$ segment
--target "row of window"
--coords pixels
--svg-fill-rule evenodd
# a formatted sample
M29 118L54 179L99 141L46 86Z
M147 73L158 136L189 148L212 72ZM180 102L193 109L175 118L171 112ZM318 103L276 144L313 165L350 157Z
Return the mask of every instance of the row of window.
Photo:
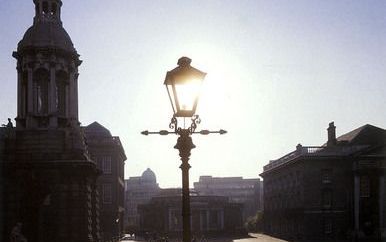
M102 202L105 204L111 204L112 202L112 188L111 184L103 184L102 187Z
M303 233L303 225L297 221L284 221L286 222L268 224L268 229L272 231L274 231L278 233L291 233L295 235L299 233ZM333 222L331 218L324 218L321 222L322 227L321 228L323 233L327 235L329 235L333 233Z
M103 174L111 174L112 172L112 161L111 156L96 156L98 157L93 157L93 159L96 163L99 169L102 170Z
M283 190L300 185L301 174L300 171L296 171L296 173L291 175L281 177L277 179L275 179L271 181L267 181L265 185L265 192L267 193L272 192L276 190ZM321 183L324 184L328 184L332 183L332 169L322 169L321 172Z
M273 196L267 196L266 202L266 208L270 209L291 207L292 202L293 203L299 202L302 201L297 199L300 197L293 197L293 199L285 199L279 197ZM321 207L324 209L328 209L332 208L333 198L333 193L332 189L324 189L322 190L321 191ZM369 197L370 197L370 180L368 176L361 176L360 179L360 188L359 186L360 193L360 197L364 198ZM330 177L326 177L325 176L326 180Z

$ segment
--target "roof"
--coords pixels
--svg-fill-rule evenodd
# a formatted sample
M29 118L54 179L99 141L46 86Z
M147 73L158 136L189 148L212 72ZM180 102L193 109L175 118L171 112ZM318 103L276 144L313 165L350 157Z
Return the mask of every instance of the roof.
M386 144L386 130L369 124L367 124L338 137L337 140L341 142L347 142L352 145L367 145Z
M367 124L338 137L336 145L327 146L326 144L316 147L298 145L295 151L293 151L278 159L269 161L269 164L265 165L263 174L267 171L278 167L284 164L288 164L290 162L296 162L298 158L309 157L307 158L316 157L345 157L355 155L373 155L375 154L382 155L386 147L386 130L369 124Z
M61 0L46 0L43 2L43 6L39 5L41 1L34 0L35 8L35 15L33 24L25 33L22 39L18 44L17 53L15 53L14 57L18 58L18 53L22 55L24 51L31 50L37 50L41 49L48 50L55 50L53 51L69 54L74 58L78 60L76 64L80 65L79 56L76 51L70 37L62 25L60 17L62 2ZM45 3L47 7L43 7Z
M95 121L89 125L85 127L85 133L88 135L104 137L112 137L112 136L109 130L102 125Z
M144 181L155 182L156 182L156 176L154 172L149 168L147 168L142 174L142 176L141 176Z
M42 48L59 49L67 52L76 53L76 51L73 45L71 38L61 24L54 22L38 22L33 24L25 33L22 39L18 44L18 51L22 51L29 48Z

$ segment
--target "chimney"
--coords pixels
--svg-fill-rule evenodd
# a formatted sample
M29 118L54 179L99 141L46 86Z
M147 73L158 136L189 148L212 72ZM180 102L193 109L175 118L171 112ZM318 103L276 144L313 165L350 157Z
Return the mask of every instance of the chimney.
M328 132L328 137L327 146L332 146L336 145L337 142L336 137L336 126L334 126L334 122L330 122L332 123L329 123L329 126L327 130Z
M302 152L302 148L303 148L301 144L300 143L296 146L296 150L298 154L301 154Z

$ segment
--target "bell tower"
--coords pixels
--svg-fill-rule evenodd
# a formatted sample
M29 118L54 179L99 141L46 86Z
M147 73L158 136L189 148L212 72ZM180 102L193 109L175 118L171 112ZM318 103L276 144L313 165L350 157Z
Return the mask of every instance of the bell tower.
M89 156L83 132L78 119L78 67L82 63L70 37L62 25L61 16L62 0L34 0L35 10L35 15L32 26L27 30L13 53L13 57L17 60L17 107L16 128L11 127L7 129L8 135L6 140L7 150L4 161L0 165L0 174L2 190L0 197L0 202L3 206L0 220L0 241L7 241L11 232L16 224L23 224L22 233L29 242L66 242L70 241L79 242L101 242L99 223L99 197L96 187L96 180L99 174L96 164Z
M25 33L23 39L19 42L17 50L13 55L17 60L18 84L17 101L17 112L16 125L18 129L45 129L73 127L78 125L78 90L77 86L78 74L78 67L81 63L78 55L69 36L63 27L60 16L62 3L62 0L34 0L35 8L35 15L33 24Z

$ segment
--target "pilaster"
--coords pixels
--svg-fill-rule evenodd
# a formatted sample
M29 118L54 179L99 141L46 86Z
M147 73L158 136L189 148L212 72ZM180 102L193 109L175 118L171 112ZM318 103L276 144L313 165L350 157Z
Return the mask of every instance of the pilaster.
M359 210L360 188L360 179L358 174L355 174L354 181L354 215L355 227L355 231L359 232Z
M386 239L386 230L384 214L385 208L385 175L380 175L379 180L379 224L381 236L384 238L382 239Z
M22 85L23 77L21 69L19 65L18 63L17 72L17 107L17 117L19 118L23 116L22 111L23 113L23 106L22 108L23 102L24 97L23 99Z
M55 65L53 62L50 67L50 75L49 88L48 103L49 123L49 127L53 128L58 126L57 115L57 97L56 76L56 70Z
M31 115L33 115L34 111L33 88L33 71L32 67L28 67L27 70L27 110L26 117L27 115L26 126L27 128L31 128L36 127L36 121L35 123Z

